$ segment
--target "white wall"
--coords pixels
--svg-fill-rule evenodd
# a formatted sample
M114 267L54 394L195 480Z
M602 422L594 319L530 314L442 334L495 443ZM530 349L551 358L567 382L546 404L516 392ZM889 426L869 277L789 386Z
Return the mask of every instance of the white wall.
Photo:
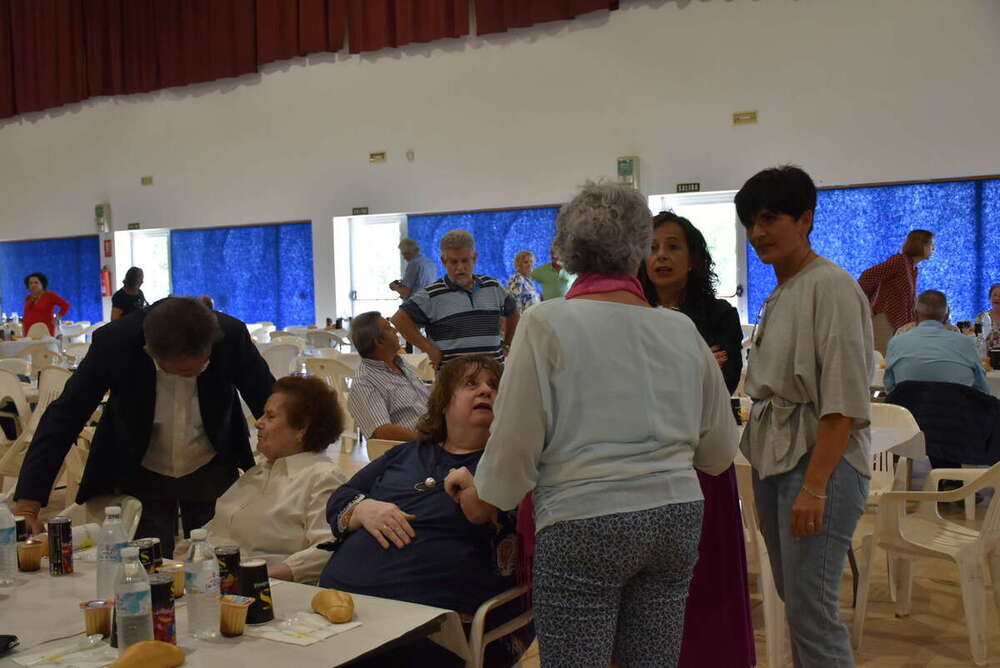
M454 40L357 57L327 55L282 63L260 75L144 95L92 101L0 124L0 239L59 236L91 232L93 204L110 200L116 229L138 220L145 227L188 227L302 219L313 220L318 320L334 313L332 218L364 204L374 213L511 206L562 201L586 178L613 174L616 155L640 154L643 191L669 193L677 182L700 181L704 190L736 188L760 167L789 161L803 165L822 185L997 173L1000 137L993 122L1000 103L1000 3L995 0L626 0L621 10L482 39ZM729 115L742 109L759 109L759 125L733 127ZM369 151L388 150L387 164L368 165ZM154 175L154 187L139 186L141 175ZM403 155L410 147L417 153L412 164Z

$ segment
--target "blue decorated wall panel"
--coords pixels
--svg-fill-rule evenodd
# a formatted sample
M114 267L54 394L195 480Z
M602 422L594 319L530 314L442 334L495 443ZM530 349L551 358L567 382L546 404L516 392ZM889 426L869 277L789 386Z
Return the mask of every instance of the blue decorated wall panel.
M932 257L919 265L917 290L939 289L949 296L953 321L971 318L984 307L986 289L992 280L1000 280L1000 267L995 252L989 251L1000 237L1000 180L986 180L824 190L819 191L812 240L813 248L857 278L863 270L899 252L908 232L913 229L926 229L935 233L935 251ZM772 269L761 262L748 244L748 311L750 322L755 322L761 305L776 284Z
M24 300L27 294L23 279L28 273L37 272L45 273L49 280L48 289L63 297L71 305L67 320L99 322L102 318L99 241L97 235L68 238L1 242L0 247L0 309L6 313L23 313Z
M530 250L536 255L536 266L549 261L549 248L555 233L555 220L558 213L558 206L526 209L512 209L496 211L419 215L408 215L408 236L419 244L423 254L435 260L441 270L439 245L441 238L449 231L457 228L468 230L475 238L478 257L476 273L493 276L505 284L514 272L514 258L520 250Z
M171 272L173 295L209 295L215 299L217 309L245 321L272 321L279 328L291 325L315 324L312 237L311 222L268 225L256 225L211 229L177 230L171 232Z

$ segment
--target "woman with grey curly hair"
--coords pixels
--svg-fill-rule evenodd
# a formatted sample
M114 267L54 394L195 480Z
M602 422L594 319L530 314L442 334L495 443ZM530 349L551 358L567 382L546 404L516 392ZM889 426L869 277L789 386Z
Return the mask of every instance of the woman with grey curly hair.
M505 510L514 507L533 491L535 531L534 612L543 665L608 666L615 648L622 665L675 666L680 649L688 585L697 559L702 517L702 495L695 468L715 476L732 464L737 440L727 390L714 358L689 318L676 311L651 308L635 275L649 249L652 231L645 196L618 184L588 183L558 214L556 242L567 269L580 275L565 299L546 301L524 312L501 383L491 435L474 479L481 499ZM609 342L619 343L609 355Z

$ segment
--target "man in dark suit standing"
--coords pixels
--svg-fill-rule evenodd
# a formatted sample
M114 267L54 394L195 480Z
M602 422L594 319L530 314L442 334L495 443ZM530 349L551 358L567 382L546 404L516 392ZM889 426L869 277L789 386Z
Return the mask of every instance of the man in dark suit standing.
M94 333L92 346L60 396L45 412L24 459L15 494L15 514L26 516L34 532L42 530L37 515L47 499L66 454L106 392L110 394L96 430L76 501L80 503L100 494L124 493L137 497L144 506L136 536L161 538L164 555L172 555L178 505L186 534L206 523L214 514L214 501L239 477L237 468L248 469L254 464L246 424L237 393L237 389L256 417L260 415L275 380L250 338L244 322L209 309L200 301L189 298L167 298L142 311L114 321Z

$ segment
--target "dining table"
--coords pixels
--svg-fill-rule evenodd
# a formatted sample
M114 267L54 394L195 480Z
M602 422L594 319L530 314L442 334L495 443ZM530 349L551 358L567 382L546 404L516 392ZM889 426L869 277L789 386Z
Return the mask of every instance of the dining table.
M428 637L466 661L471 657L459 615L454 611L406 602L354 594L354 618L341 632L309 645L292 644L250 634L255 627L248 624L242 636L209 640L196 639L189 632L187 596L175 601L177 644L185 653L185 667L204 668L231 665L246 668L272 668L284 666L327 668L344 664L402 638ZM21 664L15 660L42 653L60 654L64 648L85 643L83 616L78 604L96 598L96 564L94 560L77 559L74 574L54 577L48 574L47 558L43 558L41 570L31 573L18 572L14 586L0 587L0 633L17 635L21 643L13 652L0 659L0 668L13 668ZM267 628L295 637L295 629L302 619L324 621L310 611L311 599L322 589L310 585L270 579L275 619Z

